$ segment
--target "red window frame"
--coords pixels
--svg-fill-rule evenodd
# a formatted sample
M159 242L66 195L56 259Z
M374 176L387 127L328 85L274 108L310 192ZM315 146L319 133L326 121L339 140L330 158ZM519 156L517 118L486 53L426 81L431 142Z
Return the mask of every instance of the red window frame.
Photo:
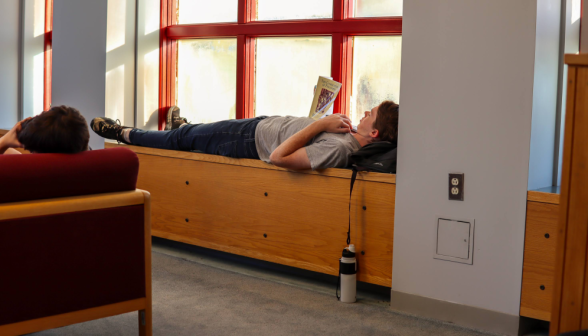
M402 35L402 17L351 18L353 0L333 0L333 18L317 20L263 21L254 20L256 0L238 0L238 23L222 23L177 25L177 0L161 0L160 41L159 123L159 130L165 129L166 114L169 107L175 104L176 93L177 57L177 41L183 39L226 37L237 37L237 77L236 118L241 119L254 117L254 87L255 51L253 39L259 37L275 37L321 35L332 36L331 76L334 80L342 83L342 88L334 106L334 113L348 110L350 98L352 67L352 45L350 41L353 36L370 35Z
M45 0L45 16L44 39L44 87L43 110L46 111L51 108L51 98L52 92L51 88L52 82L52 40L53 18L53 0Z

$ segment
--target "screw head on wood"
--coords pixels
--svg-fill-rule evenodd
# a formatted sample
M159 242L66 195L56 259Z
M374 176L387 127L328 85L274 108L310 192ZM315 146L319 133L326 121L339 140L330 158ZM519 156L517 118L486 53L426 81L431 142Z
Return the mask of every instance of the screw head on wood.
M543 285L541 285L540 288L541 290L545 290L545 286Z
M187 218L184 220L187 222L189 222L189 219Z
M264 194L267 198L268 194L266 191Z
M544 236L546 237L544 238L548 238L546 239L550 238L549 232L548 234L547 232Z
M362 253L360 254L365 255L365 252L363 251L360 252Z
M267 238L267 234L263 233L265 234L263 234L264 238Z
M185 185L189 185L189 181L184 182L187 184Z
M367 210L367 207L365 206L363 206L363 210Z

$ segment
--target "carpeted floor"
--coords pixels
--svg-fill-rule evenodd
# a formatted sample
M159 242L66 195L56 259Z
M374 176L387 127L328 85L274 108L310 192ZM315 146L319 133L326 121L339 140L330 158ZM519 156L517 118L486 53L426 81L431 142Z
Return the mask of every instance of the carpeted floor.
M439 322L426 320L393 312L385 303L367 298L354 304L344 304L337 301L331 287L330 294L325 290L316 290L311 286L300 285L295 282L281 281L271 276L264 278L256 275L263 273L246 273L237 268L232 269L201 258L190 258L171 253L167 249L153 248L153 325L154 335L357 335L488 335L482 333ZM38 336L57 335L137 335L137 313L131 313L33 334Z

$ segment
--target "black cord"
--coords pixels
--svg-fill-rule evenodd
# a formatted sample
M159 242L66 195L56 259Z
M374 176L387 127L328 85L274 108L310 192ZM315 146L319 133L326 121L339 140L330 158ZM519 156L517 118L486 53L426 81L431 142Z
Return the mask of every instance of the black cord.
M351 207L351 202L353 187L357 176L357 172L358 172L355 166L354 165L352 169L353 171L351 181L350 189L349 206L349 226L347 234L347 245L351 244L350 243L350 227Z

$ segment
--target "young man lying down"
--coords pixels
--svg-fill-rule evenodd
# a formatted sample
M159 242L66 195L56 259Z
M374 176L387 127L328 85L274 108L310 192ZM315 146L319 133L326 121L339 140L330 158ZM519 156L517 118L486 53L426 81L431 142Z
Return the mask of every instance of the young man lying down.
M181 117L179 108L173 107L168 110L166 131L147 131L118 125L114 120L107 118L94 118L91 123L92 130L102 137L133 145L173 150L194 151L237 158L259 159L277 166L294 170L319 169L348 166L350 154L373 142L384 140L395 143L397 139L398 121L398 105L390 101L385 101L370 111L366 111L357 128L353 129L350 119L343 115L335 114L316 121L310 118L286 116L261 117L237 120L229 120L204 124L191 124Z
M76 153L88 150L89 134L88 126L85 119L77 109L65 106L56 106L47 111L43 112L37 116L25 119L17 123L10 131L0 138L0 154L21 154L14 148L23 148L34 153Z

